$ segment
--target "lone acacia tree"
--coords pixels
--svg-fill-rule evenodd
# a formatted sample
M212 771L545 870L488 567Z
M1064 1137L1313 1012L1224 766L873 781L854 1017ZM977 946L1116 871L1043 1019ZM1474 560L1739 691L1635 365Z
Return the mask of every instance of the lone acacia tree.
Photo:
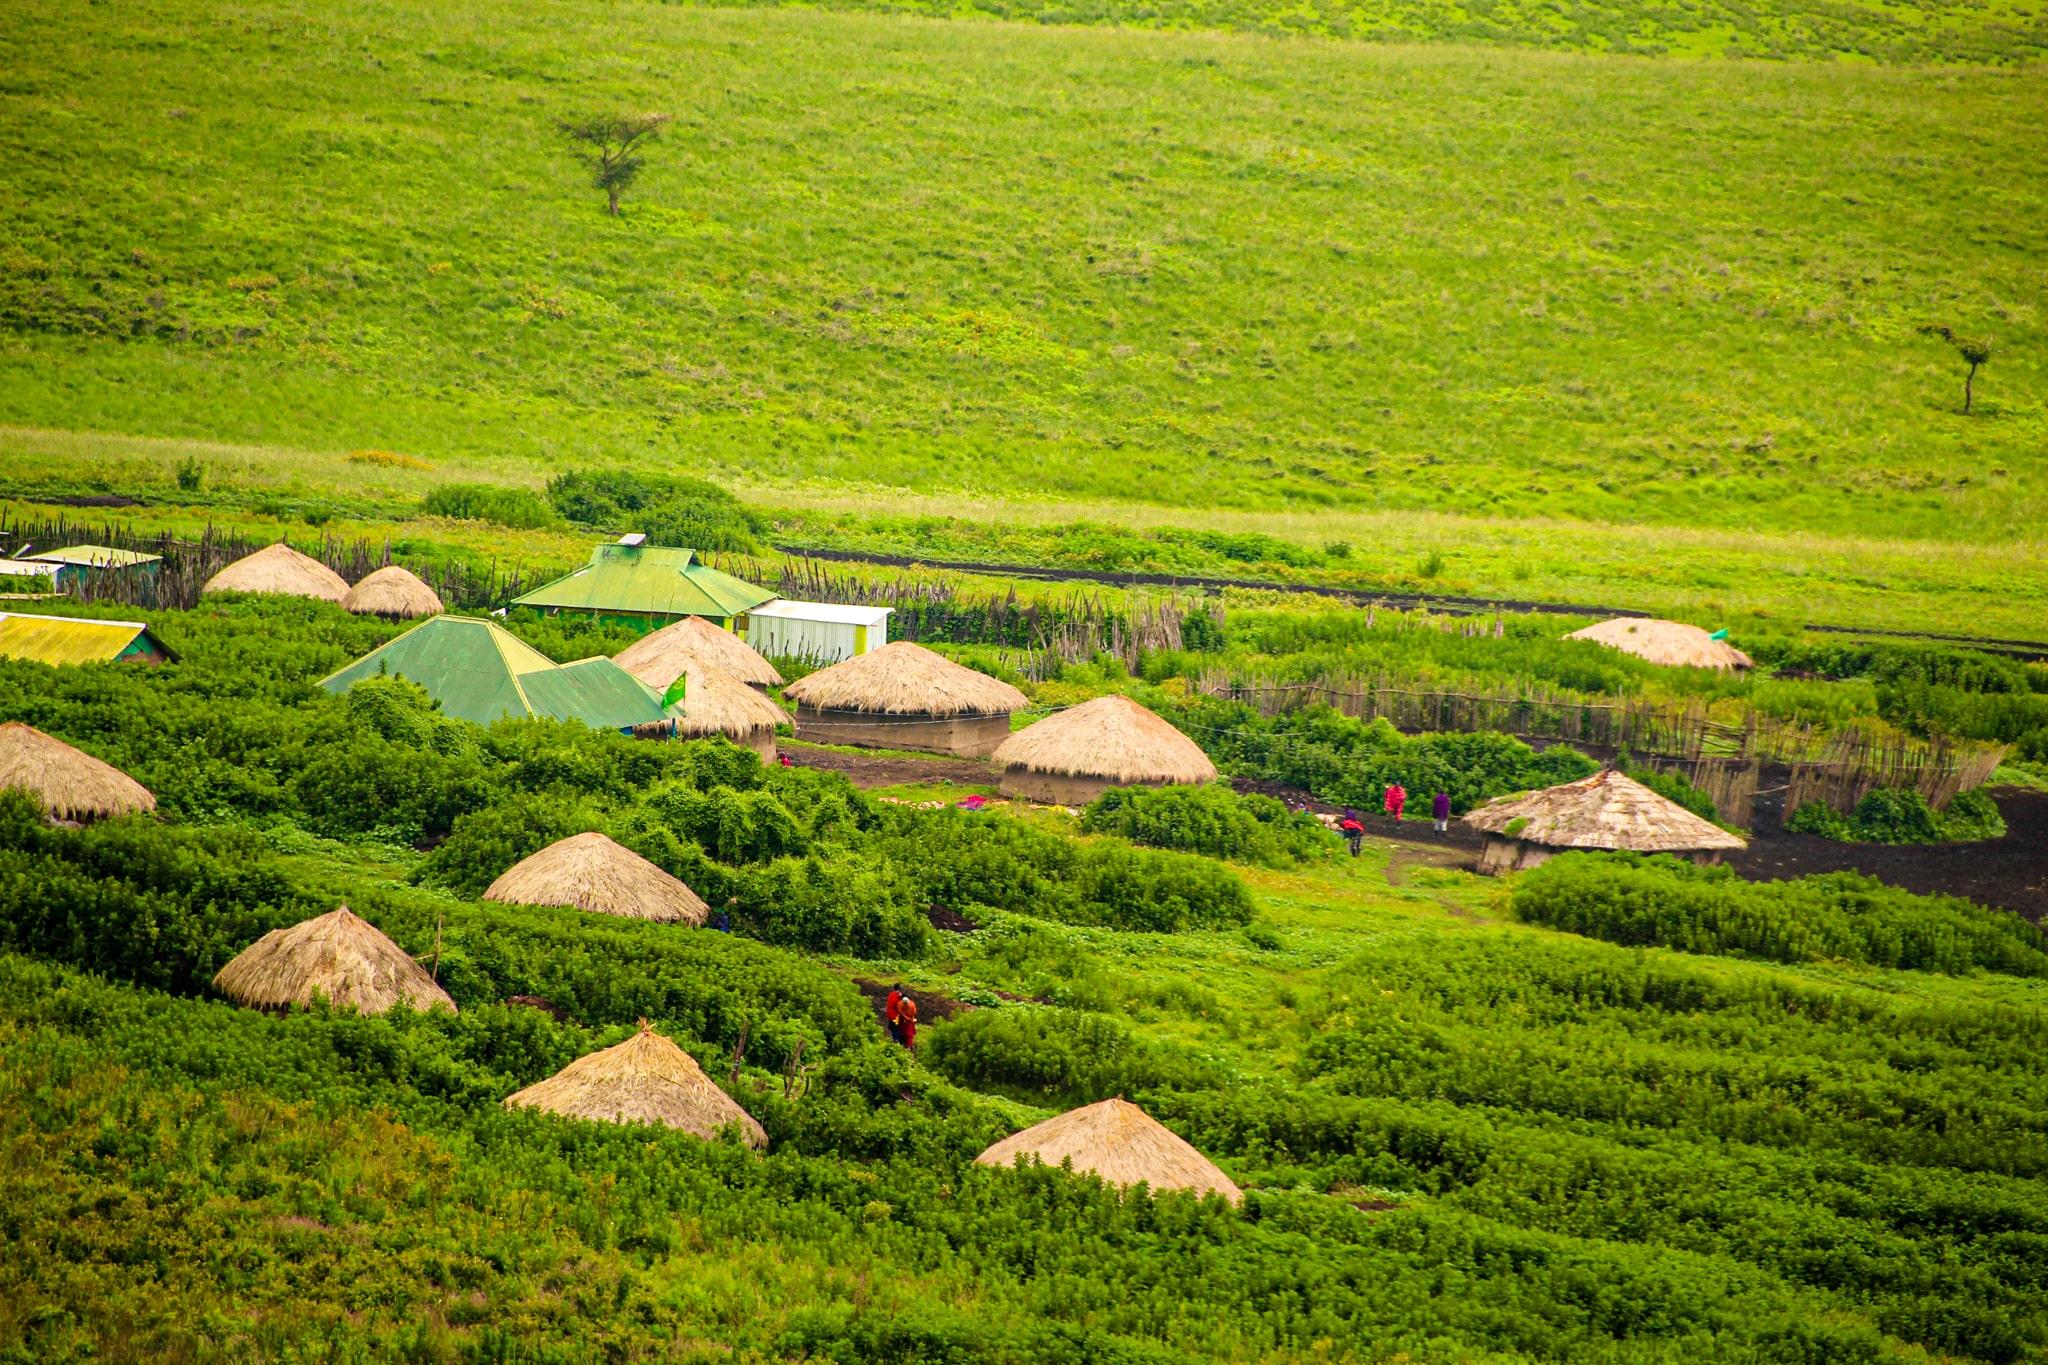
M607 192L609 213L615 216L620 212L620 194L635 181L645 162L639 151L656 140L671 116L663 113L622 114L611 113L560 122L559 130L572 141L582 145L581 153L591 166L593 186Z
M1928 326L1921 329L1924 334L1940 336L1954 347L1968 366L1965 383L1965 402L1963 413L1968 416L1972 409L1974 375L1993 355L1989 341L1958 336L1948 326Z

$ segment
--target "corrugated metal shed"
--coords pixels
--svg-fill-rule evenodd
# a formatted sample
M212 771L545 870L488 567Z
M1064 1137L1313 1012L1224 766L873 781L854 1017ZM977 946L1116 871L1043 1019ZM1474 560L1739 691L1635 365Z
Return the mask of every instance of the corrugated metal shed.
M894 608L809 602L779 599L756 608L749 616L746 633L748 644L762 655L837 663L875 650L888 642L887 621Z
M96 567L126 567L160 562L160 556L140 552L93 545L77 545L23 556L24 559L52 563Z
M597 547L588 566L514 600L516 604L550 612L567 611L631 623L662 624L688 616L704 616L729 626L733 619L776 597L774 593L704 564L692 550L617 544Z
M55 665L118 661L149 662L175 661L178 656L153 633L145 623L7 613L0 613L0 656L24 659Z
M568 666L559 666L494 623L474 618L439 616L422 623L321 682L327 692L340 694L361 680L381 674L400 675L421 686L440 703L443 714L485 725L506 717L536 716L579 721L594 728L624 728L662 718L661 698L608 659L587 660Z

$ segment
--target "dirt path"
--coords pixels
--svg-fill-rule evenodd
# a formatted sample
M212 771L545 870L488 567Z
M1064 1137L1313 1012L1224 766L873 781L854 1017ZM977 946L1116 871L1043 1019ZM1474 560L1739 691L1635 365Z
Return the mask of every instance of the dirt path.
M1835 871L1857 871L1916 893L1959 895L1983 904L2010 910L2038 923L2048 917L2048 792L2003 787L1988 792L1996 800L2009 828L2000 840L1956 844L1892 846L1842 843L1782 830L1780 809L1769 808L1760 796L1750 848L1725 860L1741 875L1752 880L1781 879Z
M867 788L946 780L962 786L992 786L998 781L998 772L987 760L954 758L935 755L928 758L912 758L889 755L838 751L786 740L777 746L797 766L845 773L858 787Z

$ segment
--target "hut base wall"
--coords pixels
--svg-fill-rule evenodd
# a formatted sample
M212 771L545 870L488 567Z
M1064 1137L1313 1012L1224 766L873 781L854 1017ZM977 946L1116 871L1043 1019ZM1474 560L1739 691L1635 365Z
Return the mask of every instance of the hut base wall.
M1005 770L1000 780L999 791L1003 796L1043 804L1079 807L1087 805L1107 790L1118 787L1145 786L1157 788L1166 784L1159 782L1122 782L1107 778L1052 773L1011 766Z
M927 715L890 715L870 712L826 711L799 705L795 723L797 738L814 743L920 751L967 758L988 758L1010 735L1009 715L978 715L938 718Z

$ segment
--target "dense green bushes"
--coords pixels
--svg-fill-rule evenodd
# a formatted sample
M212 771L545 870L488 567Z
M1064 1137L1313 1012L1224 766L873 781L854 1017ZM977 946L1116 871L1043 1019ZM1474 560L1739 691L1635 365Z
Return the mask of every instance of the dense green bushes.
M1841 960L1886 967L1953 973L1987 970L2029 976L2048 976L2048 939L2025 920L1957 898L1915 895L1850 872L1760 884L1744 881L1724 867L1702 867L1667 857L1578 853L1554 858L1518 880L1512 902L1518 919L1631 946L1660 945L1697 953L1733 953L1786 962Z
M1987 840L2003 837L2007 828L1995 802L1986 793L1975 791L1957 795L1945 811L1935 811L1917 790L1878 788L1866 794L1846 818L1820 801L1805 803L1785 819L1785 829L1843 841L1900 844Z
M1227 1070L1181 1050L1140 1038L1111 1017L1078 1011L1020 1008L974 1011L926 1029L919 1040L923 1061L950 1079L978 1089L1007 1094L1035 1104L1073 1106L1156 1088L1214 1089L1228 1082Z
M1291 811L1280 800L1258 795L1239 795L1222 785L1116 788L1103 793L1083 811L1082 828L1087 832L1116 834L1135 843L1269 866L1285 866L1329 855L1342 842L1310 814Z
M758 552L766 521L721 487L703 480L621 470L572 471L549 480L548 496L556 510L572 521L606 529L631 529L646 533L650 544L708 551Z
M1377 809L1387 787L1398 781L1418 806L1439 790L1451 794L1453 811L1462 814L1494 796L1552 785L1591 774L1598 766L1583 754L1559 745L1539 753L1518 739L1497 733L1401 735L1384 717L1367 724L1322 705L1268 719L1246 703L1201 699L1178 708L1167 716L1185 731L1228 773L1278 780L1305 789L1332 803Z
M1135 849L1107 842L1081 844L1006 816L949 810L928 811L891 807L888 831L876 847L917 877L932 901L955 908L977 905L1077 923L1154 932L1226 926L1248 922L1254 910L1244 883L1226 868L1200 857Z
M530 490L475 483L452 483L437 486L424 497L421 509L425 514L455 519L483 521L518 529L537 529L557 525L559 518L548 502Z

